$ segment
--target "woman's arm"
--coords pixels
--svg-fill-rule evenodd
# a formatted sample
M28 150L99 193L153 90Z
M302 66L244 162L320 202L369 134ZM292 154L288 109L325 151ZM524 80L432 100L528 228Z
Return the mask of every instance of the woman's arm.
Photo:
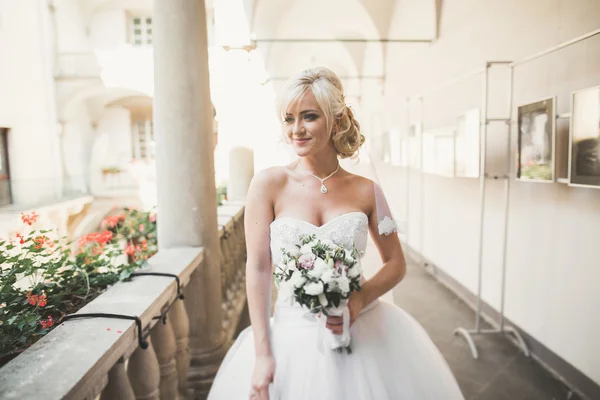
M256 175L251 181L246 200L246 206L244 220L247 255L246 268L246 287L248 304L253 333L255 352L255 362L251 382L251 399L256 400L269 400L268 388L274 378L275 370L275 362L272 352L270 337L270 296L272 269L272 264L270 252L270 224L274 218L273 207L275 174L272 168Z
M383 265L375 275L370 279L363 283L361 290L351 294L349 299L348 306L350 313L350 324L353 324L363 307L369 304L383 295L396 286L403 278L406 272L406 260L397 234L393 233L389 235L380 235L378 226L377 207L372 181L368 180L365 184L368 188L363 187L359 193L362 198L364 198L368 208L371 210L369 214L369 227L370 235L378 250L383 261ZM327 322L327 326L333 333L342 334L342 317L328 317Z
M406 260L400 242L398 235L394 233L387 235L380 235L378 225L379 224L376 210L374 210L369 217L369 228L372 240L375 244L380 254L383 264L377 273L363 284L361 292L363 304L366 305L383 295L393 288L404 278L406 271Z
M246 268L246 287L249 311L253 332L256 357L272 357L269 333L270 305L270 292L272 276L272 264L270 252L270 224L273 220L273 206L271 193L272 189L272 180L273 171L269 169L259 173L251 181L247 196L244 220L247 255Z

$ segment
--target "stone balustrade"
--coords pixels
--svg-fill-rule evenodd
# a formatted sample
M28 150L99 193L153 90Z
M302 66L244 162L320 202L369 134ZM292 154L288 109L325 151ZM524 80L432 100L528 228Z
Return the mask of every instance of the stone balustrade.
M134 320L109 317L87 317L64 321L52 331L0 370L0 399L26 399L33 398L56 399L183 399L193 397L187 383L190 364L189 331L197 321L190 320L186 311L186 301L179 299L176 280L169 276L135 276L129 281L118 283L75 314L106 313L138 317L141 330ZM244 274L245 262L245 249L243 224L244 204L240 202L218 208L221 260L224 320L222 330L229 343L237 327L245 302ZM193 274L206 267L203 248L188 248L162 249L148 261L148 265L136 272L168 273L178 276L182 288L188 284ZM186 291L185 297L203 295Z

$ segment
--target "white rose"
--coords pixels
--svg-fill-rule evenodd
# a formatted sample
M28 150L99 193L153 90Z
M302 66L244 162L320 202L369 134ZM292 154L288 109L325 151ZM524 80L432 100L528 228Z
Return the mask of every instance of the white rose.
M287 264L287 270L291 271L295 271L297 269L296 264L297 263L293 260L290 260Z
M330 249L334 249L336 246L332 241L328 239L323 239L325 240L321 240L321 243L326 246L330 248Z
M310 244L306 244L302 246L299 251L300 251L301 254L308 254L312 253L312 245Z
M306 279L299 270L295 270L288 282L290 282L293 287L298 288L302 286L306 281Z
M297 258L301 256L302 254L300 250L296 247L293 248L293 249L289 251L289 255L292 257L296 257Z
M316 278L320 278L324 272L328 269L329 269L328 265L323 259L319 258L317 258L314 263L313 269L308 272L309 276Z
M310 283L306 285L304 289L306 294L311 295L319 295L323 293L324 286L322 282L320 281L319 281L315 283Z
M361 273L361 270L359 264L355 264L352 268L349 269L348 274L349 277L352 278L358 277Z
M320 279L326 284L330 284L332 281L335 275L336 275L335 270L331 269L327 269L323 274Z
M350 291L350 288L349 283L350 283L349 279L345 276L340 276L337 281L338 286L340 290L344 293L346 293Z

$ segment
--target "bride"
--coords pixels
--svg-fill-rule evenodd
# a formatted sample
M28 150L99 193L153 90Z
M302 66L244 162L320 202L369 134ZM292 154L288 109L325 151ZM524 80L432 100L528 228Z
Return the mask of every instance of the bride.
M406 270L406 262L394 224L388 218L380 225L381 203L375 183L367 178L350 173L339 167L339 159L355 156L365 140L351 110L345 104L341 82L333 72L323 67L304 71L289 81L279 104L285 135L299 158L287 166L270 168L259 173L252 180L247 197L245 220L247 251L247 297L252 326L242 332L223 360L208 397L212 400L314 400L447 400L464 398L445 360L421 326L402 309L378 299L402 280ZM326 321L307 316L307 309L279 297L275 304L273 318L270 318L270 290L272 279L272 265L278 263L283 249L294 245L300 234L313 234L348 249L353 245L360 250L365 251L369 231L384 264L370 280L362 280L362 289L351 294L348 303L352 353L338 353L321 345L320 323L326 326L328 335L342 335L344 318L329 316Z

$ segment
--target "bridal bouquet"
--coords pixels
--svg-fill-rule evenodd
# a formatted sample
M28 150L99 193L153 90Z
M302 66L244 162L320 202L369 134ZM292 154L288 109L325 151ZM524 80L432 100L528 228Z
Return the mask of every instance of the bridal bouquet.
M331 348L340 351L345 348L350 353L349 320L349 314L347 304L348 298L353 291L360 290L361 267L359 261L359 251L354 247L349 251L335 244L330 240L319 239L314 235L301 235L297 244L291 249L282 248L282 256L274 275L279 288L279 296L291 303L295 301L309 310L312 314L330 316L342 316L344 321L344 333L340 336L335 334L332 338ZM325 318L321 318L323 328L325 323Z

